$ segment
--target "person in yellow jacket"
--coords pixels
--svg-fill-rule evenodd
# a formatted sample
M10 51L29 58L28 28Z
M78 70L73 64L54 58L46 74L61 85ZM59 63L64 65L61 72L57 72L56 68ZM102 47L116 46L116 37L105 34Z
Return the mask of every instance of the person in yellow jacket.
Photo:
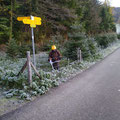
M61 59L61 55L59 51L57 50L55 45L52 45L51 49L52 49L50 53L49 54L49 61L53 63L54 64L52 64L54 69L57 70L59 69L59 63Z

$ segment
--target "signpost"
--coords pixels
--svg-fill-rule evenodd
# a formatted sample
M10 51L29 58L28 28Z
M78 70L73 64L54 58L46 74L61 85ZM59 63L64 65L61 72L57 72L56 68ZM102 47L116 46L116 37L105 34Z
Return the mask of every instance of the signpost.
M31 28L32 37L32 41L33 53L33 61L35 68L36 66L36 62L35 55L35 51L34 38L34 32L33 28L37 27L35 26L37 25L41 25L41 18L39 17L35 17L31 15L32 16L22 17L17 17L18 22L19 21L23 21L24 24L29 24Z

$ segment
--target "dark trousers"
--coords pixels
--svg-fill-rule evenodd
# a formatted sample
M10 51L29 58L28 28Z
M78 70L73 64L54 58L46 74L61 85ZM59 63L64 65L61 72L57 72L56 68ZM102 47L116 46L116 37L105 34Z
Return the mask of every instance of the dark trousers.
M55 70L59 70L59 63L57 62L52 64L54 65L53 66Z

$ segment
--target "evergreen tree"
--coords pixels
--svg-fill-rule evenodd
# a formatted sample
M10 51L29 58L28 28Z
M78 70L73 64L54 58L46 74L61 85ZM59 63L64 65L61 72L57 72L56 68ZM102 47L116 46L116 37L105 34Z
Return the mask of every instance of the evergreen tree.
M16 58L18 56L19 52L19 48L17 43L16 40L12 39L12 41L11 39L7 45L7 55L12 58Z
M84 28L86 33L90 35L98 33L99 27L99 26L101 19L99 16L99 6L100 6L97 0L87 0L83 1L84 0L80 1L80 5L81 5L77 10L77 12L79 19L82 24Z
M10 27L8 27L9 20L7 18L3 17L1 18L0 19L0 44L4 44L8 42L10 30Z
M5 1L1 1L0 4L0 17L1 15L0 20L0 44L2 44L8 42L10 33L10 22L9 24L10 18L9 20L10 17L9 12L10 8L10 4L9 0L3 0Z
M90 57L95 57L98 50L97 48L97 44L94 39L90 38L88 38L85 34L81 32L81 25L77 25L72 26L72 28L73 32L69 34L69 38L70 40L66 42L65 47L65 53L64 51L65 56L73 60L77 60L77 48L80 48L82 52L82 55L83 59L88 59Z
M1 43L4 43L9 41L12 37L16 39L19 44L26 43L30 43L31 41L31 31L29 25L25 25L21 22L19 22L16 20L18 16L28 16L32 15L37 16L42 18L42 25L36 27L35 38L36 42L43 45L49 40L51 36L56 35L58 32L63 35L66 39L68 38L67 34L71 31L70 26L76 24L76 23L81 25L81 29L83 33L83 31L88 35L94 35L98 33L105 32L113 31L115 28L113 21L112 15L109 12L109 7L104 5L102 5L97 1L99 0L1 0L0 5L0 17L1 15L0 22L0 37Z
M109 7L105 5L106 6L102 6L101 9L100 16L102 20L100 24L100 30L104 32L109 32L114 30L115 28L115 27L112 14L109 12L110 7L109 9Z

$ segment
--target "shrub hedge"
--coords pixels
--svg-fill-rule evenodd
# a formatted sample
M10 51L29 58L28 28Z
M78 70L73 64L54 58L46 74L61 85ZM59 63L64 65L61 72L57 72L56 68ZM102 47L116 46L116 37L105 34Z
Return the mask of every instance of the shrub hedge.
M18 45L16 41L17 40L12 39L7 45L7 55L12 58L17 58L18 57L22 58L26 57L26 52L29 51L30 51L32 55L33 52L32 47L32 45L27 44L29 45L26 44ZM35 50L37 54L39 48L36 46L35 45Z
M95 42L94 38L88 38L86 35L79 33L80 34L76 33L78 34L70 35L70 39L72 40L67 41L65 45L65 48L64 55L69 58L73 60L77 60L77 48L80 48L82 52L82 58L84 59L88 59L90 57L94 57L95 55L98 51L98 49L96 41Z
M95 35L95 39L98 45L99 46L103 48L106 48L107 47L112 43L116 41L117 41L117 34L115 33L108 33L106 34L100 34L96 36Z
M117 34L117 38L120 39L120 34Z

